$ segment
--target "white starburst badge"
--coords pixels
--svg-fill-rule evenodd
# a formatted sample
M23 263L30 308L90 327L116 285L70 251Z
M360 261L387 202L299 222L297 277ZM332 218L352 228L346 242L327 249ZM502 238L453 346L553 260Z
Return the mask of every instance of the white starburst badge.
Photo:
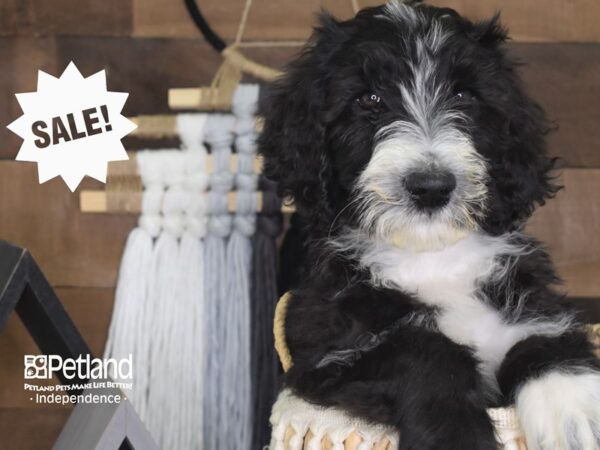
M128 96L127 93L107 91L105 70L103 70L87 78L83 77L72 61L58 79L42 71L38 72L37 92L15 94L24 114L7 127L22 138L23 142L16 158L19 161L37 162L39 179L40 184L60 175L71 191L75 190L85 175L106 183L107 162L129 159L121 142L122 138L136 128L136 124L120 114Z

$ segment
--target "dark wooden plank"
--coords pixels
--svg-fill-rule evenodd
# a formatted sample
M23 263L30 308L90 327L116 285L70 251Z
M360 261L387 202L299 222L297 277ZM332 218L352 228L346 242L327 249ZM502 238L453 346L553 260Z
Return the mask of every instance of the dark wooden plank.
M527 64L522 71L524 80L530 92L544 107L549 118L558 125L559 130L549 135L549 143L552 154L561 157L567 167L600 167L600 82L600 44L521 44L510 47L514 54Z
M183 1L157 0L133 0L133 35L144 37L190 37L195 38L202 36L188 15ZM220 0L222 1L199 2L202 12L219 35L226 39L232 39L236 34L245 0Z
M324 9L340 19L347 19L355 15L350 0L304 0L300 2L293 0L281 0L277 1L267 0L254 0L250 11L244 36L244 40L303 40L309 37L316 22L316 17L320 10Z
M21 143L21 139L8 130L5 126L20 116L22 112L14 94L20 92L36 91L38 70L42 70L57 76L55 49L55 40L51 38L42 39L24 38L0 38L0 59L3 63L3 70L0 70L0 123L4 124L0 128L0 141L2 145L0 152L0 158L8 156L14 156Z
M222 60L217 53L200 39L132 39L128 38L102 39L79 39L75 38L45 39L5 38L6 46L0 44L0 59L6 61L7 70L0 71L0 99L5 107L0 108L0 122L8 124L22 113L13 93L36 90L38 67L58 77L70 61L75 61L83 76L87 76L106 68L109 90L129 92L129 97L123 112L128 115L170 113L167 100L169 87L192 87L210 83ZM262 63L281 68L295 52L290 49L272 49L266 50L248 49L247 55ZM0 158L14 158L21 143L20 139L4 127L0 127ZM20 48L13 51L8 50L14 43Z
M130 96L125 109L126 115L168 113L167 94L169 87L191 87L209 83L221 61L219 56L200 39L132 39L128 38L86 39L62 38L57 40L39 39L21 39L6 41L7 46L0 46L0 58L6 53L7 69L0 73L0 98L7 107L0 111L0 122L8 123L18 117L20 111L12 93L35 89L35 78L39 67L49 67L52 74L59 75L69 61L74 60L85 75L107 68L109 89L129 92ZM528 64L522 68L523 76L531 93L546 109L549 117L559 125L560 129L548 138L552 154L560 156L568 167L600 167L600 91L600 44L512 44L511 52ZM276 67L283 67L298 50L293 48L245 49L245 53L260 62ZM15 157L20 140L5 128L0 127L0 157ZM20 52L7 50L13 42L19 45Z
M475 20L489 18L497 11L502 11L504 23L510 28L513 39L524 42L600 42L600 28L596 25L600 14L600 4L594 0L546 0L542 6L538 3L519 0L429 0L432 5L452 7ZM301 2L290 0L254 0L249 14L245 36L249 40L286 40L307 38L315 21L314 16L322 8L329 11L340 19L348 19L353 13L350 0L306 0ZM198 35L181 3L174 4L168 0L134 0L134 34L147 37L193 37ZM241 0L225 0L217 2L204 2L200 4L203 12L211 24L221 35L230 40L235 36L245 2ZM357 0L360 6L370 6L382 4L383 0Z
M502 14L503 22L510 28L512 37L517 41L532 42L600 42L600 28L597 24L600 16L600 3L595 0L546 0L540 2L517 0L427 0L428 4L453 8L470 18L477 20L490 18L499 10ZM381 0L358 0L361 6L382 4Z
M61 63L73 60L84 74L90 74L106 68L108 86L109 90L129 92L129 97L124 110L126 115L169 112L167 101L169 88L177 86L192 86L210 82L221 62L221 57L200 39L184 39L180 40L160 39L142 39L120 38L102 39L98 38L88 39L63 38L57 41L57 58Z
M101 356L103 352L111 317L114 298L114 288L57 288L56 293L77 328L90 347L94 356ZM29 393L23 390L23 359L25 354L38 354L39 350L17 315L13 314L10 318L6 327L0 334L0 390L0 407L54 407L50 405L33 405ZM54 379L44 384L50 385L60 384L59 379Z
M5 0L0 3L0 36L14 35L27 36L68 35L101 36L117 36L130 35L132 28L132 0L55 0L51 1L43 0Z
M354 15L350 0L304 0L300 2L293 0L254 0L250 9L243 40L291 40L308 38L315 23L315 16L322 9L326 9L337 17L346 19ZM133 0L134 16L134 35L148 37L197 37L198 32L188 15L182 2L174 4L168 0ZM232 42L237 33L246 0L224 0L216 2L199 2L202 12L214 29L225 39Z
M36 164L11 161L0 161L0 237L23 247L28 248L53 286L61 286L114 287L118 268L126 236L135 223L136 218L116 215L93 215L79 213L78 191L71 193L63 181L56 178L42 185L38 184ZM103 185L88 178L79 188L98 188Z
M600 202L596 194L600 191L600 169L570 169L564 171L559 179L560 184L564 185L564 189L559 192L555 198L547 202L545 206L537 210L528 224L527 231L543 240L547 245L558 267L600 261L600 233L598 233L598 223L600 223Z
M564 280L564 289L567 294L589 299L598 298L594 314L594 321L600 324L600 256L596 261L590 262L578 263L567 266L558 267L559 276ZM591 305L592 300L588 300L588 305Z
M600 169L571 169L563 171L559 181L565 188L557 194L556 198L548 201L546 205L535 212L527 227L527 232L535 236L546 244L561 277L565 283L565 289L569 296L590 297L600 297L600 236L598 232L598 223L600 223L600 203L596 194L600 191Z
M50 449L55 441L67 420L70 413L69 409L14 408L0 407L0 441L3 447L12 450L35 450Z
M68 38L55 39L4 38L0 43L0 57L9 69L0 71L0 101L7 106L0 109L0 122L7 124L22 114L13 93L36 90L38 68L58 77L70 62L74 60L84 77L106 68L108 88L115 91L122 91L130 93L124 112L129 115L168 112L167 95L169 87L191 87L210 82L221 61L221 57L200 39L165 40L161 39L101 38ZM4 127L0 127L0 157L13 157L20 146L20 139ZM12 50L13 45L19 47Z

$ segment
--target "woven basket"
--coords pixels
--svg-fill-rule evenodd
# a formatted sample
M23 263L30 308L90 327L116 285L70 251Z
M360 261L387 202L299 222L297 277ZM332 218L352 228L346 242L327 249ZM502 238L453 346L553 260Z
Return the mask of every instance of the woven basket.
M274 405L271 417L272 431L270 450L397 450L399 441L397 433L392 429L384 426L371 424L333 408L326 408L313 405L295 396L288 390L283 390ZM495 426L500 447L505 450L526 450L527 448L521 435L513 409L490 409L488 412Z
M310 404L295 396L289 390L283 390L272 408L271 423L273 429L270 450L397 450L399 438L394 430L378 425L369 424L334 408L325 408ZM528 450L520 429L514 408L497 408L487 410L495 426L500 449L509 450ZM274 323L275 346L284 370L288 371L292 364L292 359L285 338L285 317L290 296L286 293L277 304ZM591 338L595 345L600 346L600 324L589 328Z

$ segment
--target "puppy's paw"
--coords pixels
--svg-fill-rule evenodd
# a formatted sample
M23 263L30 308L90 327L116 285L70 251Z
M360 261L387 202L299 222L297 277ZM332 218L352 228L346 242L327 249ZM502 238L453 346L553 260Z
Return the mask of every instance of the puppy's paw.
M589 370L582 370L577 372L553 371L538 378L527 382L519 390L517 396L517 410L522 428L526 438L529 450L600 450L600 373Z

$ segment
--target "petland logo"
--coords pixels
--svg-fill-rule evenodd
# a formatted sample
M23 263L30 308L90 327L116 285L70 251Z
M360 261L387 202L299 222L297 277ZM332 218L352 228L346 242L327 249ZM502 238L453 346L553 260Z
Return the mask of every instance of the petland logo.
M92 358L88 355L84 356L80 355L77 359L69 358L64 359L59 355L24 355L24 378L29 380L34 379L51 379L53 374L59 373L66 379L81 379L94 380L107 379L130 380L133 378L132 367L132 354L127 357L119 360L112 358L105 359L97 358Z

